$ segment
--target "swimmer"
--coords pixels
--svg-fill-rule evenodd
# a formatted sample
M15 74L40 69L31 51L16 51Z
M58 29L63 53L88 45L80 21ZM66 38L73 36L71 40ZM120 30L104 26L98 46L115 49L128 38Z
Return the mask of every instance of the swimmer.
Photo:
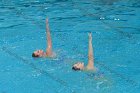
M37 50L33 52L32 57L52 57L53 56L52 47L52 43L50 31L49 27L48 18L46 20L46 35L47 39L46 37L47 43L48 48L47 46L46 51L45 53L43 50Z
M88 63L86 67L85 67L83 62L79 62L73 65L72 69L76 71L79 70L91 70L95 71L94 62L93 52L92 41L92 34L90 33L88 34L89 38L89 44L88 57Z

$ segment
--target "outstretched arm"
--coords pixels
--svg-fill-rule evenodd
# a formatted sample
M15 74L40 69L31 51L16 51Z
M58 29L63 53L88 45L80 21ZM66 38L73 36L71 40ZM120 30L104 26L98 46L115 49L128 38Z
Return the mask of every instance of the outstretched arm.
M46 37L47 41L47 44L48 48L47 46L46 51L47 55L51 55L52 53L52 43L50 31L49 27L48 18L46 20L46 35L47 39Z
M94 69L94 57L93 53L92 40L92 35L93 34L89 33L89 43L88 56L88 62L87 69L92 70Z

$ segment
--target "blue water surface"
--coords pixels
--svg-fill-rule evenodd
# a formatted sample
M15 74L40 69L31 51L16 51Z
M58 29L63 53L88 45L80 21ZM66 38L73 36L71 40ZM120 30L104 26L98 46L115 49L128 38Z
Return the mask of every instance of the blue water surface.
M0 93L139 93L140 89L140 21L140 0L0 0ZM80 71L76 72L71 70L71 66L78 61L81 61L87 64L88 42L88 32L92 32L95 61L95 67L99 69L100 74L94 74L90 72ZM32 52L37 49L41 49L45 50L46 46L45 23L46 16L47 18L48 16L50 25L51 33L53 44L53 49L57 56L56 58L52 59L43 58L35 59L31 57Z

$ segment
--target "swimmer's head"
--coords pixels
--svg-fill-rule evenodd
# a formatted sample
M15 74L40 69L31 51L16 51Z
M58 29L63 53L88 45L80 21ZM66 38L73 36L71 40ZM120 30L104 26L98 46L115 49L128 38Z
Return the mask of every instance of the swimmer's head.
M76 71L79 70L83 70L84 68L84 63L79 62L75 64L74 64L72 68L72 69Z
M44 54L43 50L36 50L32 55L32 57L42 57Z

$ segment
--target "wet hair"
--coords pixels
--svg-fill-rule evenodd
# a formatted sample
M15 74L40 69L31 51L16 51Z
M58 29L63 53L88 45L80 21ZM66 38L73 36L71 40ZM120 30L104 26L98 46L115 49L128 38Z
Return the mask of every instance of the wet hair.
M37 55L34 54L36 53L32 53L32 57L40 57Z
M74 66L73 65L72 70L79 71L81 69L79 68L78 68Z

